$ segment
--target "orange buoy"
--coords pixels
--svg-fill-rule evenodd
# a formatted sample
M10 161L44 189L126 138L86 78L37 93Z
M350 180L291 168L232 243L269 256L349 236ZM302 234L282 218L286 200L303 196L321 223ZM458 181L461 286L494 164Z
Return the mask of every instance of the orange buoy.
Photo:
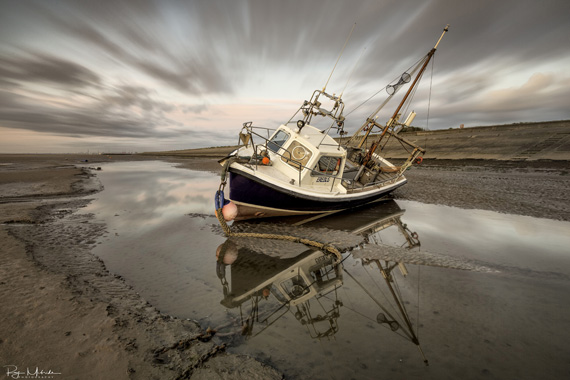
M262 158L262 164L264 165L268 165L270 161L269 157L266 156Z
M423 161L423 157L421 156L416 159L416 164L421 164Z
M229 202L222 207L222 214L224 218L225 221L231 221L235 219L238 213L237 207L233 202Z
M231 265L237 259L238 255L238 250L236 246L230 241L226 241L226 242L217 247L216 254L216 259L220 262L226 265Z

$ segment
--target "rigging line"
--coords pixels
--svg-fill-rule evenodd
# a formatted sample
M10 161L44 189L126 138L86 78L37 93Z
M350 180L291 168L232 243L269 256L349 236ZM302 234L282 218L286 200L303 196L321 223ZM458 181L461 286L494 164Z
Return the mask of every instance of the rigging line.
M401 312L407 327L406 335L408 331L411 335L412 341L417 344L421 352L421 348L419 345L419 341L417 341L417 337L415 335L413 327L406 309L402 302L403 300L400 293L400 298L399 300L394 289L389 283L387 276L384 277L396 301ZM385 273L385 269L381 267L380 260L374 260L378 266L381 272ZM397 282L396 285L397 287Z
M322 91L324 92L332 76L341 57L348 43L355 28L356 24L357 23L354 23L350 32L341 51L333 68Z
M365 271L371 280L378 289L384 298L385 299L386 299L388 304L395 310L395 309L391 303L390 302L388 298L383 291L379 285L374 279L366 267L363 264L363 267Z
M323 305L321 302L321 298L323 297L320 298L315 297L315 299L323 311L323 314L324 312L326 316L327 314L327 310ZM326 296L322 296L324 297ZM316 327L315 328L316 330Z
M404 317L404 321L400 320L401 317L398 315L397 310L392 304L389 299L385 295L381 289L367 271L372 280L377 286L380 291L384 297L389 306L393 309L396 316L392 315L377 299L373 297L373 295L358 282L349 272L345 270L345 271L367 294L389 317L396 321L402 326L403 326L402 322L406 322ZM411 341L414 338L404 329L402 331Z
M426 129L429 130L429 119L430 115L431 97L432 90L433 76L433 72L435 57L435 53L432 58L433 58L431 67L430 86L428 98L428 103L427 118L426 123L427 121ZM426 138L426 143L427 141L427 136Z
M405 143L401 142L403 141L397 140L405 151L408 153L412 153L411 152L407 146L403 144ZM384 147L386 145L385 143Z
M343 305L344 308L355 313L355 314L359 315L365 319L367 319L373 322L377 323L377 320L370 317L358 311L354 308L349 307L345 305ZM394 331L389 327L382 323L380 326L385 329L407 340L409 340L409 337L404 334L400 331ZM326 298L332 301L334 301L333 300L327 297L324 298Z
M417 317L416 336L419 342L419 337L420 317L420 289L421 269L421 265L417 265L418 269L418 276L417 303Z
M433 73L435 58L435 54L431 57L433 58L431 64L432 62L431 68L430 83L428 99L428 106L426 120L426 130L429 131L429 120L430 116L431 100L432 89L433 77ZM423 146L427 151L427 135L426 133L424 142Z
M354 309L353 298L354 297L350 297L346 289L346 287L342 286L343 292L344 292L346 297L345 299L348 299L348 302L350 302L350 304ZM348 306L343 306L346 307Z
M339 99L343 97L342 96L347 87L350 80L351 79L354 72L364 53L366 49L367 48L364 48L361 53L352 70L342 91L340 95L339 94Z
M345 115L346 117L353 113L355 111L369 101L374 97L384 90L386 88L382 88L359 105L353 109Z
M397 295L397 298L402 301L401 302L397 302L402 305L402 314L403 312L402 318L402 322L406 324L406 318L410 319L409 318L408 313L404 305L403 304L403 298L396 278L395 274L392 273L392 269L391 271L386 273L390 276L391 276L393 284L395 284L393 286ZM386 260L386 264L388 267L388 263ZM397 264L396 262L393 263ZM400 317L399 314L398 317Z
M401 113L401 115L405 116L407 114L412 102L413 98L414 98L419 87L419 83L423 77L423 72L421 77L419 81L418 82L418 86L415 86L406 102L404 106L404 110Z
M376 320L356 310L354 306L350 307L345 305L343 305L343 308L345 308L355 313L356 314L360 315L360 316L373 322L376 322ZM333 300L327 296L324 296L324 298L326 298L332 302L334 302L334 300ZM347 296L352 305L352 302L351 297L348 297L348 293Z
M398 283L395 275L393 275L390 271L390 273L392 276L393 282L398 296L401 301L402 299L402 302L400 302L405 313L409 320L409 314L404 304L403 303L403 299L399 284ZM399 263L394 263L397 264Z
M365 104L380 93L386 89L386 87L383 87L359 105L353 109L345 115L347 117L359 108ZM403 72L408 73L411 75L413 75L417 69L416 66L418 66L426 57L427 56L423 56L415 62ZM399 74L398 76L388 83L390 84L395 82L401 78L402 74ZM409 71L412 69L411 74Z
M395 299L396 304L399 308L402 315L398 314L398 318L402 318L401 322L403 322L402 325L407 324L407 320L409 320L408 312L403 304L403 299L397 280L396 275L392 273L393 269L399 264L396 262L394 262L394 265L390 271L386 271L389 267L390 262L385 260L386 269L381 269L381 272L384 272L393 279L390 281L389 278L385 278L386 282L393 282L393 286L388 285L393 292L392 294ZM380 270L380 264L379 260L375 260ZM414 331L410 329L410 333L413 335Z

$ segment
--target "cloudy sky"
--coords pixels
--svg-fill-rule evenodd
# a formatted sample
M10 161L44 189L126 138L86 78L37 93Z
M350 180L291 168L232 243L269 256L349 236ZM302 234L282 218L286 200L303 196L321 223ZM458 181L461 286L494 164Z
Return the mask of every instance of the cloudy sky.
M312 91L324 85L355 22L356 27L326 90L344 95L348 130L353 132L387 95L384 90L356 111L356 107L398 77L432 48L447 23L451 25L424 77L411 108L419 113L413 125L431 129L537 121L570 119L570 0L376 0L372 1L282 0L110 1L0 0L0 152L57 152L166 150L235 144L242 122L253 121L258 126L274 128L290 118ZM383 124L389 116L382 114L379 119Z

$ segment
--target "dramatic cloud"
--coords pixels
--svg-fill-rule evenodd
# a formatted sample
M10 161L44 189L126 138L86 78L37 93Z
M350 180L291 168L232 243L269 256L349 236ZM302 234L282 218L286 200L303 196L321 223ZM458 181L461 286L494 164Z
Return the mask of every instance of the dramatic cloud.
M28 82L48 82L55 85L63 85L73 87L78 87L91 86L99 82L99 76L92 71L80 65L70 61L40 53L33 53L28 57L17 58L9 57L0 57L0 79L8 82L12 80Z
M432 129L570 118L570 73L570 52L568 48L570 1L562 0L485 0L349 1L337 0L305 1L242 0L180 1L131 1L101 0L93 2L35 0L0 3L0 134L0 151L70 151L95 145L98 149L147 150L172 149L236 143L236 134L243 122L252 121L269 128L287 120L314 89L323 87L355 22L355 29L327 89L342 94L349 112L378 91L378 95L351 114L346 126L352 131L387 96L383 88L432 48L446 23L452 24L424 78L411 108L417 111L416 125ZM386 110L381 119L392 113Z

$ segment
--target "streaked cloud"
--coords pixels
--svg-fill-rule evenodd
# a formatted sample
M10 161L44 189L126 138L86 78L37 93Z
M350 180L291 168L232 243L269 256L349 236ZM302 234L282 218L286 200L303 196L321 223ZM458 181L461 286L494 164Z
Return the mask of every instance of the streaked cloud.
M354 2L337 0L307 1L216 0L206 1L34 1L0 3L0 128L17 140L28 134L20 144L0 142L0 151L32 151L44 141L46 150L73 150L91 144L103 147L132 147L132 151L161 146L172 149L235 143L235 135L243 122L252 120L269 128L288 119L313 90L323 86L355 21L357 26L327 89L339 94L346 85L344 96L348 112L397 77L432 47L447 22L452 26L444 38L416 96L417 125L425 127L429 104L429 129L560 119L569 119L570 52L568 48L570 2L563 0L468 1L464 0L381 1L365 0ZM351 116L347 124L353 130L386 95L381 93Z

